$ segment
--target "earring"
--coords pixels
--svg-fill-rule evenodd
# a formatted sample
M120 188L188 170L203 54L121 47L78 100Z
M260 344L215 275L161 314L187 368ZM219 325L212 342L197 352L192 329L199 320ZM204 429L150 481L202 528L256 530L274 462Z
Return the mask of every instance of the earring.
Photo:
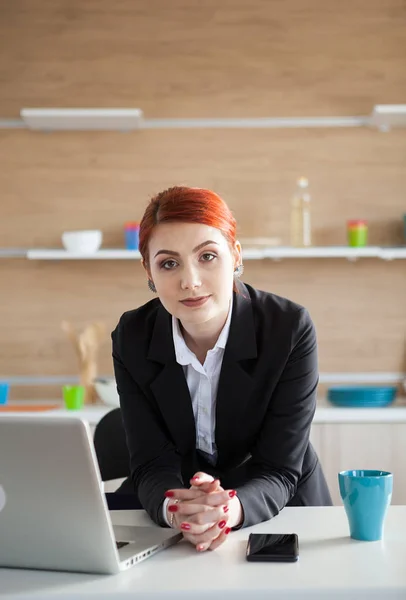
M239 264L234 270L234 273L235 277L240 278L242 275L244 271L244 267L243 264Z
M151 279L148 279L148 286L149 290L153 293L156 293L157 291L155 285Z

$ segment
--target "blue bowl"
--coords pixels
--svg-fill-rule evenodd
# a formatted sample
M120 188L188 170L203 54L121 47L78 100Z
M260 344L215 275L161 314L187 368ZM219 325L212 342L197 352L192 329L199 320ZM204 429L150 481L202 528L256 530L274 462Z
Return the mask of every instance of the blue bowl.
M359 386L353 387L343 386L333 387L328 389L327 398L334 405L342 407L366 407L370 408L379 407L385 407L389 405L395 400L397 389L396 387L383 387Z

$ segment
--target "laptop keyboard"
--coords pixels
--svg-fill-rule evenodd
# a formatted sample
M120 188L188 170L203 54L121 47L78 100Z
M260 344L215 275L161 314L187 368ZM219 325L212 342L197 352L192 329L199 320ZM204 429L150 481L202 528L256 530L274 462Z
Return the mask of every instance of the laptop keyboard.
M116 541L116 545L117 549L119 549L129 544L129 542Z

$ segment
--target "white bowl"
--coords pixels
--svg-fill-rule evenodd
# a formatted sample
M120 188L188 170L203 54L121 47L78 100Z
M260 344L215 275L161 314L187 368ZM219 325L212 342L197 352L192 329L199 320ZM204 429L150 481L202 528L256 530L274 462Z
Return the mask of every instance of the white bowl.
M116 382L114 378L97 378L94 380L94 384L97 394L101 401L110 406L119 407L119 397L116 386Z
M102 232L99 230L83 230L81 231L67 231L62 234L62 244L66 250L75 253L94 253L100 248L102 241Z

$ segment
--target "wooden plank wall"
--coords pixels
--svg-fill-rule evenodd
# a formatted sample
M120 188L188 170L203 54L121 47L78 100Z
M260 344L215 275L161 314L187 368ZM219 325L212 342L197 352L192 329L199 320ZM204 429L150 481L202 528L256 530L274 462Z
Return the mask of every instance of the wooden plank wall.
M342 0L341 4L328 0L198 0L24 0L0 4L0 118L16 118L22 107L140 107L148 118L367 115L375 103L402 103L406 101L406 7L400 0ZM0 247L57 247L63 229L102 228L106 248L123 246L122 223L140 217L150 196L169 185L182 184L213 188L230 204L239 223L240 236L276 236L288 244L289 203L297 176L309 176L313 198L314 244L345 244L345 219L360 217L370 220L370 244L402 244L402 219L405 212L406 131L381 132L358 129L241 130L148 130L126 134L114 132L64 132L47 134L18 130L0 130ZM245 281L307 305L318 328L321 371L406 371L406 261L361 260L355 263L333 259L321 260L246 261ZM131 261L32 262L22 259L0 259L0 376L76 375L76 365L72 350L59 327L63 318L82 326L92 320L103 320L110 332L122 312L150 299L141 266ZM58 388L13 388L12 398L56 396ZM112 373L109 339L105 339L100 356L100 373Z

